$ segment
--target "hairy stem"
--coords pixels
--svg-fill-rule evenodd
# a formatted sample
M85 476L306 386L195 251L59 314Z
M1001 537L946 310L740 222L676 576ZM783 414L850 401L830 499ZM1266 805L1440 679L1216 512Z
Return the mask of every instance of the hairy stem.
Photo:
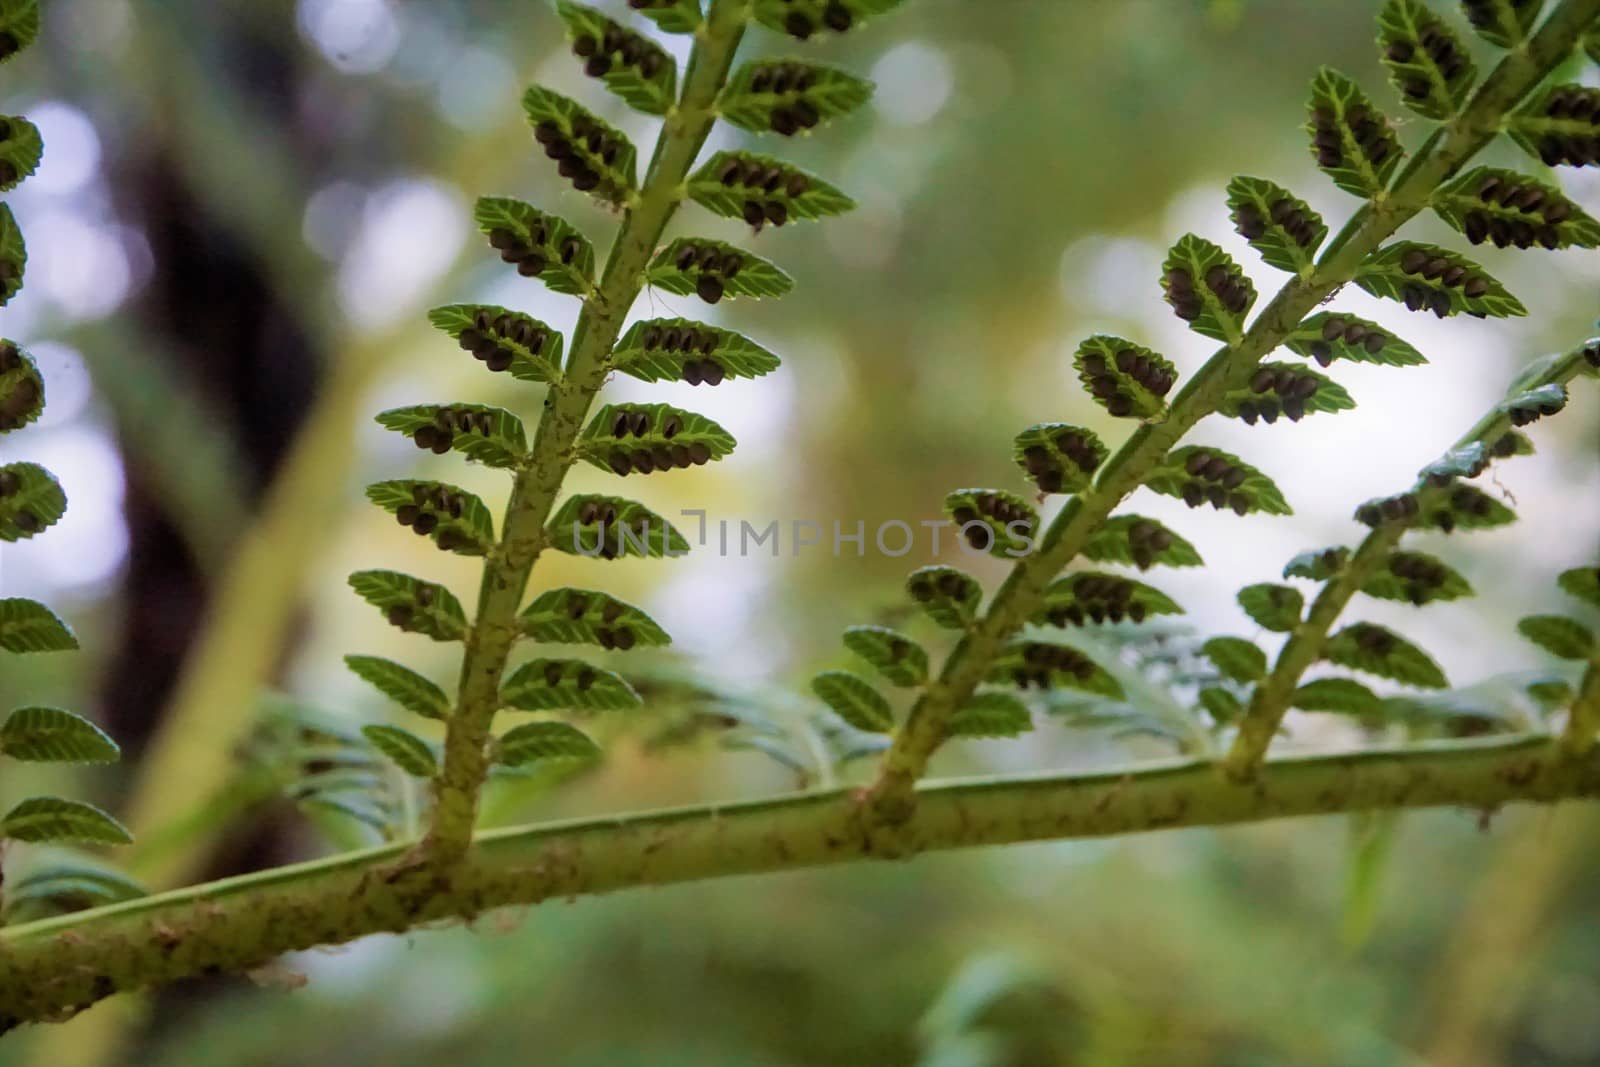
M1386 520L1369 533L1341 571L1324 584L1305 619L1292 631L1267 678L1257 685L1222 768L1234 778L1247 778L1263 760L1305 671L1320 659L1331 629L1350 601L1380 569L1416 519ZM1452 447L1460 448L1477 441L1487 447L1513 427L1509 417L1496 406ZM1528 389L1569 382L1587 365L1582 350L1575 350L1554 363L1524 386ZM1421 480L1411 490L1420 501L1418 516L1431 513L1434 504L1448 496L1450 488L1432 488Z
M121 856L128 870L154 889L178 885L194 875L220 833L222 809L247 806L259 799L254 790L238 791L239 770L232 754L258 722L259 695L291 640L295 614L304 590L301 577L312 572L325 544L305 515L337 510L350 473L351 444L372 384L413 326L396 324L366 338L329 336L318 341L331 352L329 374L289 453L237 542L207 610L207 624L197 644L186 655L182 674L157 730L140 759L124 810L136 843ZM454 162L450 175L460 181L495 179L508 168L497 148L475 147ZM264 131L248 126L224 149L186 144L180 159L190 162L208 153L231 157L260 153L268 167L275 153L262 151ZM219 211L245 204L260 209L265 195L239 183L240 175L228 170L232 200L218 199ZM271 249L262 221L245 226L256 246ZM274 282L290 301L309 298L281 276ZM173 98L204 111L210 105L178 93ZM108 330L102 339L106 345L127 343ZM179 127L215 126L192 118ZM262 174L259 166L245 168L254 181ZM274 251L262 258L270 266L280 258ZM182 48L163 38L174 57ZM262 216L281 220L283 213L268 211ZM305 278L321 276L301 268Z
M950 717L982 681L1005 643L1041 605L1044 588L1073 560L1122 499L1138 487L1165 455L1198 421L1215 411L1224 394L1283 342L1306 315L1353 278L1359 268L1399 227L1426 207L1432 193L1496 135L1504 118L1550 71L1570 54L1579 35L1600 16L1600 0L1563 0L1525 47L1508 53L1482 84L1462 112L1443 126L1400 174L1384 196L1362 207L1329 245L1309 277L1291 279L1257 317L1240 341L1216 352L1173 399L1164 421L1142 425L1103 466L1088 489L1072 498L1050 526L1034 553L1018 562L989 605L948 657L940 676L917 701L885 758L869 799L879 817L892 824L908 817L915 799L914 787L947 735Z
M471 918L491 908L635 887L909 855L919 852L1382 809L1455 806L1484 811L1515 801L1545 802L1600 795L1600 753L1575 761L1548 737L1470 741L1273 761L1248 786L1226 780L1205 760L1172 761L1082 775L1008 778L924 785L915 812L901 825L900 851L885 855L857 797L847 791L812 793L719 807L688 808L482 833L448 879L417 895L392 876L404 846L392 846L271 870L0 930L0 1028L71 1013L113 994L194 975L256 968L281 953L455 917Z
M1600 662L1591 662L1586 669L1570 712L1563 738L1564 747L1575 757L1584 757L1594 749L1600 737Z
M494 714L499 708L499 688L508 655L517 636L516 619L532 568L546 545L544 530L566 474L575 461L574 445L585 419L610 370L609 358L630 308L643 288L645 268L680 202L683 183L714 122L716 100L740 43L749 13L740 0L714 0L695 40L678 104L664 122L641 190L628 210L614 242L598 287L585 301L572 341L571 352L562 380L551 386L530 452L516 472L498 544L489 555L480 589L476 618L465 647L457 706L448 726L443 764L435 784L433 821L423 847L429 859L445 864L459 857L471 842L479 794L488 769L487 743Z

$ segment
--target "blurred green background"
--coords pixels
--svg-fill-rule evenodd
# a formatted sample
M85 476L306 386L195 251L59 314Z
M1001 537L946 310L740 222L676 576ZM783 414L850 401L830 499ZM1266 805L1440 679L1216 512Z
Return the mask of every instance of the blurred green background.
M46 135L46 165L11 198L30 247L28 284L2 325L39 356L51 392L42 424L4 440L4 458L42 461L60 474L73 506L49 535L0 550L0 589L48 600L80 631L83 653L5 661L0 704L53 703L88 711L126 746L124 766L80 774L73 790L123 812L137 789L160 789L200 825L221 839L196 869L236 872L371 839L357 824L307 816L261 768L260 747L204 749L226 791L196 790L186 774L134 781L272 481L299 439L306 482L270 583L293 601L286 641L264 636L270 703L348 729L392 714L339 661L347 651L391 655L445 683L460 650L389 630L343 583L354 568L398 568L448 583L470 604L478 562L433 552L363 500L361 486L383 477L439 477L503 501L497 473L422 454L370 422L380 408L448 399L499 403L535 420L538 389L491 376L425 323L427 307L471 299L506 304L570 330L577 304L518 278L487 252L469 223L472 197L511 194L569 218L605 248L617 220L568 187L532 146L517 100L534 80L576 96L648 145L655 129L581 76L548 4L531 0L52 0L42 43L3 71L4 111L30 115ZM0 1045L0 1064L544 1063L585 1065L1576 1064L1600 1063L1600 818L1581 808L1320 821L992 851L582 900L293 958L269 975L192 983ZM660 686L660 716L612 728L607 762L593 773L497 786L489 816L500 823L775 793L802 781L778 760L720 745L700 691L661 680L687 676L752 699L807 753L805 677L845 661L837 631L854 622L909 622L901 582L928 554L789 552L788 525L932 520L946 491L965 484L1022 490L1009 442L1023 425L1059 418L1125 436L1076 386L1069 356L1088 333L1117 331L1163 352L1187 373L1210 353L1159 300L1163 250L1189 229L1227 246L1267 292L1280 282L1230 230L1221 188L1237 172L1284 183L1339 225L1356 204L1314 171L1302 129L1307 85L1321 63L1352 73L1397 117L1372 44L1377 0L908 0L903 10L841 40L803 45L755 29L745 55L800 53L865 73L879 84L875 104L817 137L761 146L825 175L860 202L846 219L756 235L686 206L673 229L741 241L796 276L791 298L715 310L785 359L777 375L700 391L618 380L605 396L681 403L724 422L741 447L723 464L624 487L665 514L702 507L713 521L784 524L782 554L702 551L678 561L612 563L546 556L533 585L593 585L643 605L676 637L674 656L623 664ZM1193 539L1209 566L1154 574L1198 632L1258 636L1231 599L1242 583L1271 580L1293 552L1355 538L1354 505L1402 486L1491 404L1519 365L1594 332L1600 256L1473 250L1531 309L1526 320L1439 322L1347 292L1336 303L1393 327L1433 360L1426 368L1340 367L1358 410L1252 430L1210 419L1194 436L1238 452L1280 482L1297 515L1245 522L1140 493L1133 504ZM1406 627L1462 685L1541 662L1510 623L1552 601L1555 573L1592 559L1600 523L1600 419L1584 397L1534 430L1540 457L1504 468L1522 521L1468 541L1424 535L1487 596L1425 612L1364 602L1360 617ZM1173 752L1162 740L1121 740L1045 722L1023 741L952 746L939 774L1095 766ZM1348 725L1301 715L1284 747L1359 743ZM1552 175L1590 212L1600 211L1600 172ZM703 315L696 302L650 292L635 315ZM41 786L39 771L7 771L6 802ZM263 710L252 699L203 710L241 724ZM568 486L615 491L615 481L583 468ZM1406 234L1465 247L1433 219ZM1543 170L1504 144L1484 161ZM1426 124L1400 117L1402 137L1415 148ZM719 129L707 153L750 139ZM991 586L1005 571L993 561L972 567Z

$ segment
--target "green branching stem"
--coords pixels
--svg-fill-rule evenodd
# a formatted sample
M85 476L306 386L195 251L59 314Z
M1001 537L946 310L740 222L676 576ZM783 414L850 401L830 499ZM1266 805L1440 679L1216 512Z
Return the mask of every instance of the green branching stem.
M492 908L643 886L911 855L918 852L1239 823L1293 816L1439 806L1486 810L1508 803L1600 796L1600 752L1575 761L1547 736L1532 736L1276 760L1248 785L1228 781L1206 760L1171 761L1081 775L1008 778L922 785L914 813L900 825L899 851L886 855L850 791L826 791L717 807L688 808L482 833L438 891L417 896L392 877L404 846L389 846L252 874L0 930L0 1029L72 1013L113 994L201 974L246 971L286 952L453 918L472 918Z
M1570 754L1578 758L1584 758L1593 752L1600 739L1600 662L1591 662L1586 669L1579 686L1578 692L1570 709L1568 722L1563 735L1563 745Z
M1277 348L1308 314L1352 279L1364 261L1406 222L1426 207L1433 192L1494 138L1507 114L1571 53L1581 33L1600 16L1600 0L1562 0L1526 46L1508 53L1459 113L1433 135L1383 195L1359 209L1329 245L1308 277L1291 279L1265 307L1239 341L1216 352L1174 398L1163 421L1143 424L1101 468L1089 489L1072 498L1049 527L1036 550L1016 565L989 605L948 657L939 678L918 699L889 751L867 799L877 819L892 824L908 817L915 799L915 782L924 775L931 757L947 737L950 718L981 682L1006 642L1040 606L1044 589L1077 555L1122 499L1138 487L1167 453L1200 420L1216 410L1226 391L1241 384L1260 360Z
M1305 671L1321 658L1330 631L1349 602L1380 570L1417 518L1386 520L1369 533L1341 571L1324 584L1305 619L1294 629L1283 647L1270 674L1258 684L1223 766L1226 773L1237 779L1247 779L1262 762ZM1530 390L1548 384L1565 384L1581 373L1587 364L1581 350L1576 350L1551 363L1539 376L1519 386ZM1498 407L1485 415L1453 448L1481 442L1486 448L1513 427L1510 418ZM1433 488L1420 479L1411 490L1420 502L1418 516L1430 514L1452 491L1448 488Z
M666 118L642 186L622 221L597 288L585 301L574 334L563 379L551 386L529 455L516 471L498 543L489 555L480 589L476 618L465 647L457 706L448 727L441 770L435 785L434 819L422 848L430 861L446 864L460 857L471 841L479 794L488 769L487 743L507 657L517 637L516 619L532 568L546 545L544 531L566 474L575 461L574 445L587 415L610 370L609 358L630 308L643 288L646 265L682 198L685 179L715 120L714 103L729 71L748 19L747 6L739 0L714 0L695 40L678 105Z

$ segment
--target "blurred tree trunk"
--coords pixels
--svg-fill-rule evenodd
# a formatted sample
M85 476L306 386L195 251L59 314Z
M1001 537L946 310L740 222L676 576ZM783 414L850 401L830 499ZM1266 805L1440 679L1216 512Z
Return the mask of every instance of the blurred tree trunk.
M267 123L301 160L318 156L297 125L299 66L303 58L288 17L274 33L263 33L259 20L242 19L218 6L185 4L186 14L202 25L187 28L185 39L204 42L204 53L194 59L208 84L183 86L173 72L155 75L157 99L146 115L160 116L121 141L130 150L106 161L121 213L148 241L153 273L126 314L142 335L141 347L198 396L208 422L227 437L247 509L256 502L287 452L315 395L324 354L316 350L303 310L291 306L275 281L268 250L258 247L216 207L229 193L199 188L196 168L183 166L189 92L209 92L210 78L230 82L225 91L252 104L254 123ZM129 540L119 645L108 666L102 700L108 727L125 747L129 764L138 762L163 715L208 611L210 578L184 532L197 524L234 522L234 514L178 517L170 513L171 495L160 492L157 479L172 476L168 469L143 463L136 427L122 426L119 430L127 472L126 513ZM262 820L228 835L226 850L203 861L206 879L287 862L292 850L282 820ZM149 28L144 61L160 65L161 29ZM172 1019L162 1008L192 998L180 992L161 998L155 1015ZM299 190L284 190L284 199L297 207L304 199ZM233 542L240 529L213 531L224 542ZM138 1062L136 1053L123 1048L121 1062ZM297 231L298 217L282 221Z

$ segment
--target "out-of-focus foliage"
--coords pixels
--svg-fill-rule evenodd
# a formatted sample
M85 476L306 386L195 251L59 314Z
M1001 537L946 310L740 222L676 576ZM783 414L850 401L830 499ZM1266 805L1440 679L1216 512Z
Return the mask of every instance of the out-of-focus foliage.
M1163 259L1176 233L1229 234L1227 178L1243 168L1307 200L1307 229L1350 210L1306 156L1304 78L1323 63L1354 72L1410 151L1405 93L1383 90L1369 4L965 3L917 0L828 42L827 63L869 72L879 96L814 138L726 137L711 150L767 153L775 143L809 172L858 204L855 227L747 227L695 218L695 232L740 243L782 266L804 300L717 305L718 359L729 377L769 375L749 393L668 386L741 441L741 453L679 480L629 479L643 504L696 538L680 507L708 509L708 545L688 560L606 571L606 583L693 658L716 652L728 675L798 692L819 668L882 669L837 642L840 619L863 619L923 641L970 616L974 599L953 569L905 581L908 559L831 544L834 522L934 519L949 487L997 480L1032 506L1038 471L1006 468L1018 427L1060 421L1113 441L1131 426L1082 394L1073 360L1081 336L1121 336L1186 373L1212 348L1158 302ZM1450 1006L1432 1000L1466 895L1513 828L1444 814L1403 821L1372 893L1373 933L1355 955L1340 946L1348 841L1337 821L1017 850L615 897L480 921L478 933L387 939L290 962L313 979L293 997L238 984L120 1060L140 1064L500 1063L529 1049L567 1064L1404 1063ZM526 383L489 379L426 324L425 309L459 298L569 330L571 308L468 249L479 191L549 206L605 247L615 215L529 158L520 90L537 73L638 144L648 127L580 77L562 21L545 4L482 2L145 5L56 0L57 50L6 65L7 81L75 108L113 163L138 122L172 134L183 170L273 264L320 334L360 340L407 321L372 392L391 410L459 394L495 416L490 433L452 432L451 448L484 458L514 455L537 414ZM1468 317L1426 322L1352 288L1325 313L1342 321L1290 345L1345 374L1357 411L1253 431L1281 435L1245 454L1242 424L1206 425L1207 438L1260 462L1257 506L1276 511L1276 486L1321 480L1293 498L1307 528L1261 533L1148 492L1131 504L1184 536L1148 553L1172 596L1207 634L1281 628L1285 603L1234 606L1231 591L1266 578L1298 548L1348 539L1357 493L1410 477L1529 353L1564 345L1590 328L1597 272L1592 254L1480 247L1474 261L1538 313L1497 333ZM808 703L758 717L724 690L639 681L659 720L649 728L609 712L583 724L611 753L595 766L582 740L508 734L489 808L498 821L767 792L855 775L862 738L823 735ZM402 661L434 681L368 664L362 676L426 717L460 647L385 630L338 579L383 557L467 595L479 561L434 553L351 490L343 510L304 516L323 530L326 558L307 582L306 637L289 652L288 684L358 732L402 711L342 672L344 649ZM1547 470L1508 473L1522 522L1480 534L1481 554L1451 561L1483 596L1407 629L1462 684L1518 662L1511 626L1549 606L1550 579L1593 548L1552 532L1595 529L1593 437L1593 411L1536 428ZM1600 1055L1593 877L1556 900L1499 1029L1517 1063L1580 1064ZM0 698L86 708L113 584L53 579L50 602L84 638L85 652L7 664ZM1171 743L1062 729L1065 713L1016 741L954 745L940 772L1089 765L1172 751ZM140 347L136 321L76 305L63 287L37 299L26 340L77 339L100 391L149 385L98 367ZM363 482L463 475L376 428L327 462ZM269 86L207 44L219 20L290 46L298 63ZM1222 648L1217 661L1172 656L1219 720L1236 701L1223 679L1260 673ZM739 519L819 522L818 549L740 554ZM1359 738L1349 692L1323 693L1293 725L1292 742ZM709 313L667 257L640 312L663 325ZM138 199L137 184L107 187L100 160L53 139L34 185L61 159L92 168L88 199ZM314 137L259 129L253 92L293 95ZM98 408L29 430L65 450L103 439ZM684 355L649 346L641 323L629 376L685 381ZM598 586L597 564L576 556L551 562L542 589ZM1280 283L1241 239L1218 249L1264 292ZM183 485L210 452L163 449L159 476ZM757 55L807 57L809 45L753 29ZM1593 181L1546 173L1584 211L1600 210ZM1446 244L1471 223L1442 210L1417 235ZM592 257L541 266L581 292ZM0 584L44 557L0 546ZM504 481L475 467L461 489L497 500ZM1007 561L941 554L991 582ZM1125 533L1090 556L1144 563ZM775 118L752 93L736 115L769 131ZM84 209L41 195L20 218L41 217ZM1375 625L1407 619L1408 603L1370 603ZM1293 234L1272 244L1272 267L1298 266ZM1350 186L1400 155L1339 169ZM375 825L404 823L405 786L390 782L397 801ZM409 436L436 423L431 410L395 424ZM617 2L600 7L636 30L651 28ZM583 471L573 487L604 492L610 475ZM1526 170L1532 160L1508 148L1487 161ZM436 723L410 717L419 744L437 741ZM1404 379L1354 362L1417 364ZM147 269L127 232L130 285ZM118 546L78 541L60 551L114 554ZM1226 335L1228 316L1208 309L1205 332ZM422 748L386 733L392 749L420 761ZM1133 414L1159 410L1161 397L1145 389ZM456 635L454 614L422 631ZM688 193L720 211L704 180ZM857 726L889 726L872 705ZM1462 33L1483 68L1493 53ZM388 774L369 751L356 770ZM936 562L920 539L909 564Z

